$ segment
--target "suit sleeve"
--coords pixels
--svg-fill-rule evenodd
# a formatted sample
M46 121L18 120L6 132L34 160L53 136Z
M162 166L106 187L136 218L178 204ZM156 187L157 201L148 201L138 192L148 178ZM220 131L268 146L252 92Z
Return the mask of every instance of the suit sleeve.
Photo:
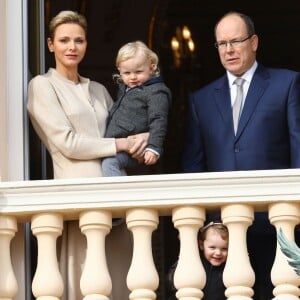
M193 94L192 94L189 99L186 138L182 159L182 168L183 172L187 173L204 172L207 170L206 164L205 153L202 138L198 110L201 109L197 102L198 98Z
M149 95L148 109L149 129L150 134L147 148L151 148L160 154L162 154L164 140L167 132L168 120L168 115L171 102L171 95L168 89L165 87L155 91Z
M116 151L115 140L113 139L84 135L76 132L60 104L57 96L49 81L41 76L37 76L29 83L28 92L28 98L27 107L33 126L50 153L58 151L68 158L83 160L88 160L108 156L115 155Z
M300 73L297 73L293 80L291 84L288 101L288 122L290 138L291 164L291 168L300 168Z

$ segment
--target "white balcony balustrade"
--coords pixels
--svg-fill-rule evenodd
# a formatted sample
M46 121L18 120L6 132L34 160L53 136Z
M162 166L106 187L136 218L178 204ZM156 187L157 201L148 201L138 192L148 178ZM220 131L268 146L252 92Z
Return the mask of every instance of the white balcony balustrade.
M263 171L137 176L65 180L6 182L0 182L0 300L24 300L26 296L19 292L24 290L25 281L20 278L13 260L12 252L13 238L17 232L19 223L31 222L32 234L37 238L37 264L32 282L32 293L39 300L60 300L66 287L59 270L56 250L58 237L62 234L64 221L79 220L78 226L86 240L86 255L80 281L81 294L75 300L109 300L118 278L110 275L105 249L107 237L111 234L112 218L126 218L127 229L132 237L132 257L128 268L126 285L128 289L119 300L155 300L160 278L154 262L152 244L152 236L158 225L161 216L172 216L174 227L179 231L180 245L179 261L174 277L174 283L177 290L177 298L181 300L200 300L203 296L202 290L205 284L205 273L200 260L197 239L197 231L204 225L206 212L220 211L223 222L227 225L229 232L229 251L223 278L226 288L226 297L231 300L241 299L248 300L252 299L255 276L249 261L246 236L248 228L253 224L255 212L268 211L270 221L277 229L281 228L290 240L294 240L294 230L296 225L300 223L300 170ZM300 279L288 264L286 258L277 246L276 256L270 276L274 285L274 296L285 299L298 299L300 295L299 287ZM18 249L19 256L24 256L24 249ZM114 247L123 247L121 242Z

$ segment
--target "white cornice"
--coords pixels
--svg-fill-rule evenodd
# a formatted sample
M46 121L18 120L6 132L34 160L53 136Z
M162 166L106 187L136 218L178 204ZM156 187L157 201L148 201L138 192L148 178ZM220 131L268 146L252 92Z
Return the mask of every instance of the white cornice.
M0 214L12 214L22 215L25 219L33 213L48 211L63 212L72 217L82 210L89 209L108 209L122 214L129 207L157 207L161 215L170 213L171 209L179 205L202 205L213 209L225 204L240 203L254 204L257 210L265 210L269 203L288 201L293 202L300 202L300 170L291 169L289 170L253 171L183 174L137 176L101 178L31 181L5 182L0 183Z

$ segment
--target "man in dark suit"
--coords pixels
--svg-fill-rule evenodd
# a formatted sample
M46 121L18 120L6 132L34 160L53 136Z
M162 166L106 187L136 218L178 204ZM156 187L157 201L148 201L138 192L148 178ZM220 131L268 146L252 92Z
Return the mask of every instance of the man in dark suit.
M216 45L222 65L226 71L225 75L191 95L189 105L189 111L187 137L183 158L183 172L204 172L296 168L300 167L300 74L290 70L266 68L256 61L256 53L258 46L258 37L255 33L254 24L248 16L235 12L230 12L223 16L215 26ZM251 229L256 233L260 231L264 235L271 236L270 248L275 256L276 241L274 229L269 223L265 213L262 218L256 214L254 225L250 227L249 233L251 237ZM263 252L269 257L268 249L259 254L257 249L253 249L252 261L257 280L263 271L258 269L261 264L255 256L255 252L261 259ZM233 111L237 94L242 94L240 111L236 133L234 128ZM272 299L272 287L265 288L269 285L261 282L260 287L265 289L263 299ZM243 78L242 92L238 92L236 78ZM259 244L258 240L251 241L250 236L249 245L249 251L251 260L251 243L255 246ZM267 271L270 275L271 261ZM257 290L256 294L261 292Z

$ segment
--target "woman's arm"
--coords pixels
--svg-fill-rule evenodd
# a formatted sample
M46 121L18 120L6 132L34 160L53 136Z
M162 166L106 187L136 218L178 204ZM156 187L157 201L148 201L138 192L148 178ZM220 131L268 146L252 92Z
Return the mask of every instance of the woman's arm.
M70 112L66 113L60 102L61 95L57 95L53 87L50 83L48 79L42 76L37 76L30 82L28 90L28 101L27 106L32 123L37 133L51 154L59 151L65 156L73 159L86 160L99 158L108 156L112 156L116 154L116 146L114 138L102 138L99 134L98 129L94 127L94 117L86 116L83 120L85 123L78 122L76 118L74 120L75 124L71 123L69 118L73 117ZM73 106L71 99L72 95L68 94L70 102ZM103 126L105 126L105 115L103 115Z
M119 152L123 151L129 153L133 158L137 159L141 159L147 146L149 137L149 133L147 131L146 133L142 133L134 135L129 136L126 138L116 138L116 151Z

